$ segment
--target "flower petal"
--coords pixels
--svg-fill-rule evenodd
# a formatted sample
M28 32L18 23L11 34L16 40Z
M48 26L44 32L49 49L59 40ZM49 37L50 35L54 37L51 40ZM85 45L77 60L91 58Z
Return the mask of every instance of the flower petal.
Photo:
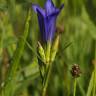
M55 7L52 1L53 0L47 0L45 4L45 8L47 15L50 14L55 11Z
M64 5L63 3L60 7L60 10L62 10L64 6Z
M54 34L56 30L56 21L57 17L61 11L64 6L64 3L63 6L62 4L60 8L56 8L53 3L52 0L47 0L46 4L45 5L45 10L39 7L38 5L34 4L33 3L32 7L37 14L38 18L39 25L41 33L41 34L43 41L47 42L48 41L52 41L52 40L54 36Z
M61 11L64 6L64 4L62 5L61 6L58 10L58 8L54 9L56 10L50 14L46 17L46 22L44 24L46 23L45 28L45 32L47 35L47 40L46 38L47 42L49 39L51 42L54 36L54 34L56 30L56 21L57 17Z
M56 30L56 17L49 17L52 19L49 20L48 29L49 29L48 32L48 40L52 41L52 40L54 36L54 34Z
M44 36L46 35L45 32L45 27L43 26L45 26L44 22L44 18L46 18L41 14L40 10L37 9L37 13L39 25L41 34L42 39L45 40L46 37Z
M37 13L37 11L38 9L40 13L44 16L45 14L44 8L43 10L39 5L33 4L32 5L33 10Z
M59 15L59 14L63 8L64 6L64 4L62 4L60 8L56 8L55 11L48 15L48 16L52 16Z
M56 30L56 19L58 15L56 14L48 16L47 16L45 20L45 24L44 22L45 26L45 33L47 37L46 36L46 41L49 41L47 40L51 41L52 41L52 40L54 36L54 34Z

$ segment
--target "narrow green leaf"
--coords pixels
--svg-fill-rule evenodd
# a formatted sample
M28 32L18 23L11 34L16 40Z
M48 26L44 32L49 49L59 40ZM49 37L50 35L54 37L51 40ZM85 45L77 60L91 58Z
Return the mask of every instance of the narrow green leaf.
M86 96L91 96L93 85L94 73L94 72L93 70L92 74L89 84Z
M33 82L31 81L35 79L41 74L39 74L39 70L38 72L33 74L29 76L24 80L23 80L20 82L19 83L16 89L18 89L14 92L13 96L18 96L21 91L23 91L24 87L25 88L31 83L29 82ZM22 90L20 90L21 88Z
M18 74L17 70L19 66L19 63L24 51L25 42L27 38L29 30L29 22L31 18L31 10L29 10L27 20L26 21L25 28L22 38L23 36L24 40L21 38L18 43L18 45L13 57L13 62L12 60L10 68L8 74L8 75L5 82L5 86L3 90L3 94L1 95L6 96L12 96L14 87L14 85L16 78L17 72Z

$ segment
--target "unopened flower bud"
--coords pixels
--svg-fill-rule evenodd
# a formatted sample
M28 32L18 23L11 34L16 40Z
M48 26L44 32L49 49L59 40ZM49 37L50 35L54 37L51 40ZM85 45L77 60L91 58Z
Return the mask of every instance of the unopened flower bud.
M59 44L60 36L58 35L53 43L51 52L51 56L50 61L53 62L55 58L56 54L57 53Z
M45 61L45 53L43 48L41 44L40 43L39 41L38 44L37 50L40 57L40 60L41 58L44 63Z
M51 42L47 42L46 53L46 63L49 64L50 62L50 54L51 46Z

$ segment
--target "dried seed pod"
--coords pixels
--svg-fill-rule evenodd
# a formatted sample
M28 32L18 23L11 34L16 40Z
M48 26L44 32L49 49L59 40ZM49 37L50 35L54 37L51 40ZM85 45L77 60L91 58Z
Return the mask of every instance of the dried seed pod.
M74 78L80 77L81 72L80 68L78 64L75 64L72 66L71 73Z
M58 34L62 34L64 31L64 26L62 25L63 26L59 25L56 27L56 31Z

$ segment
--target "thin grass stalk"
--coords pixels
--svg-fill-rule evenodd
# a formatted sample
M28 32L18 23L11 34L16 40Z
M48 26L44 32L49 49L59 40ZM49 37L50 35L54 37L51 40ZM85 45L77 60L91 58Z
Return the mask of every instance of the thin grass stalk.
M86 94L81 84L79 84L81 83L77 81L78 86L82 95L82 96L86 96Z
M93 96L95 96L96 86L96 43L95 45L95 57L94 55L95 59L94 62L95 60L94 65L94 69L92 73L91 77L88 88L87 93L87 95L85 96L92 96L93 93ZM93 90L92 91L92 89L93 89Z
M74 82L74 89L73 96L76 96L76 89L77 81L75 77Z
M88 88L86 96L91 96L93 85L94 76L94 72L93 70L91 77Z
M93 89L93 96L96 96L95 91L96 91L95 88L96 84L95 86L96 82L95 84L96 80L95 79L96 75L95 77L96 72L94 70L94 77L93 84L94 82Z
M94 81L93 92L93 96L95 96L96 94L96 41L95 44L95 58L94 62L95 60L94 65Z
M29 30L29 22L31 18L31 10L29 10L28 15L25 26L25 28L24 32L22 36L24 39L20 38L19 43L18 41L18 45L13 57L13 60L10 67L8 74L6 79L5 84L3 91L3 95L0 95L1 96L12 96L15 84L15 82L17 74L17 70L19 67L19 63L24 51L25 42L27 38Z

